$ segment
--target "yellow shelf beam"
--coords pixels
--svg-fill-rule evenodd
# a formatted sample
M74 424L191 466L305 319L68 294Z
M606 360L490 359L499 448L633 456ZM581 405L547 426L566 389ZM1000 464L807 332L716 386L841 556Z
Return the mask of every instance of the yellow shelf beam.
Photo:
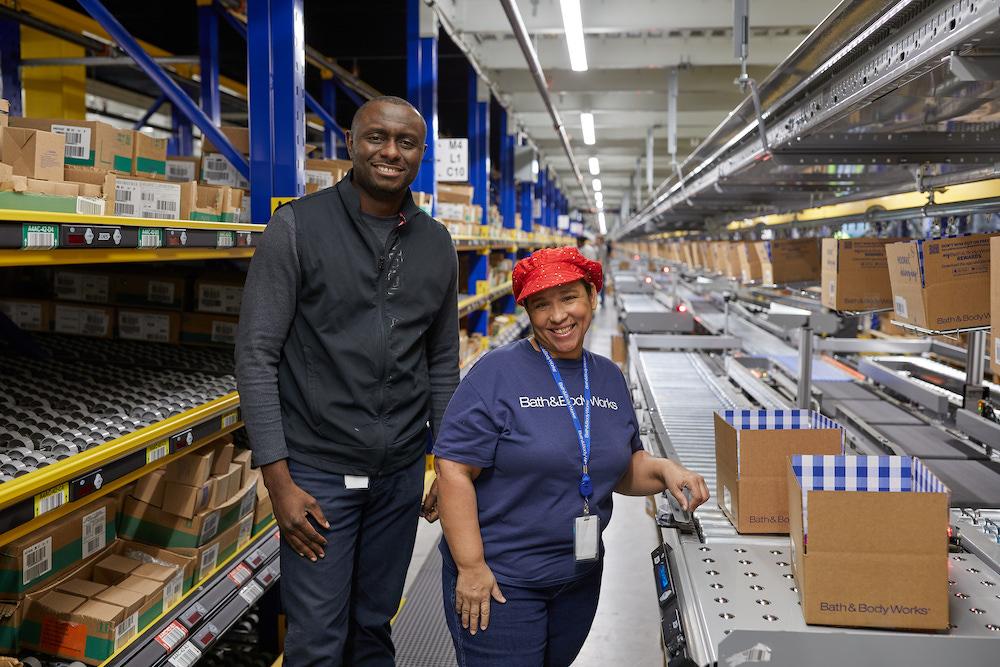
M261 232L265 229L263 225L220 222L209 222L186 220L164 220L117 216L43 212L0 208L0 222L8 222L38 224L58 224L111 226L157 228L180 228L192 230L222 231Z
M169 261L232 259L243 259L252 257L255 248L229 248L223 249L201 248L118 249L95 249L91 250L73 249L44 251L32 250L0 250L0 267L48 266L53 265L122 263Z

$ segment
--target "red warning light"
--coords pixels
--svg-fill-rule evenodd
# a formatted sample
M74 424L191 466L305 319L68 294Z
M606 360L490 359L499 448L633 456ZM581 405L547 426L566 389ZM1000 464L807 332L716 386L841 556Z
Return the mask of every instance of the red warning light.
M677 305L676 310L681 313L687 312L687 306L682 303Z
M650 276L646 276L648 277L645 277L644 282L647 284L651 284L653 281L651 277Z
M636 254L633 257L633 258L635 261L639 261L641 259L640 255Z

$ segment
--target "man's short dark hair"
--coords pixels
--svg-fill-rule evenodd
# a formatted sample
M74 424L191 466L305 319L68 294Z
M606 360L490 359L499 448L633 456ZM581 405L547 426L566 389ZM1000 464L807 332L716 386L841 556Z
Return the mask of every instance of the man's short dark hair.
M378 103L386 103L395 105L408 107L414 111L423 120L422 116L419 112L409 101L397 96L384 95L370 99L360 106L353 116L350 129L352 136L355 134L357 121L362 112L371 105Z

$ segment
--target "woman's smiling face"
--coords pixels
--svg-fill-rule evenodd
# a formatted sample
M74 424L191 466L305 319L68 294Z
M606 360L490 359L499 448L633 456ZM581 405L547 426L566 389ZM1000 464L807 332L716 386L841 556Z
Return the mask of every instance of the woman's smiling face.
M536 341L550 352L554 358L567 359L581 358L585 336L590 327L597 304L597 291L590 285L581 279L571 283L555 286L536 293L528 297L524 304L530 319Z

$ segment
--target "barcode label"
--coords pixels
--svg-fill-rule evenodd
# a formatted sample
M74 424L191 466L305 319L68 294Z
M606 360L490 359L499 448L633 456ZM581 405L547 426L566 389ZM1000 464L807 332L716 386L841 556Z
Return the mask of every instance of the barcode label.
M169 653L187 637L187 631L179 621L174 621L155 637L155 641L158 643Z
M200 542L203 543L213 538L217 534L220 513L217 511L205 517L200 536Z
M235 411L230 413L223 415L221 425L222 429L224 429L234 425L238 422L239 414Z
M106 310L81 307L73 307L60 304L56 306L54 330L58 333L102 337L107 337L110 332L110 319Z
M241 521L238 536L238 547L241 547L249 541L252 535L253 525L253 515L248 515ZM256 499L256 494L253 494L254 499Z
M56 271L54 278L54 290L57 297L61 299L99 303L107 302L109 298L109 288L110 284L108 276L104 275L66 271Z
M139 205L142 187L142 182L130 179L116 179L114 215L133 217L139 217L140 210Z
M263 593L262 587L255 581L251 581L239 591L239 595L251 605L255 603L260 598Z
M908 318L908 313L907 302L905 298L901 296L894 296L894 309L897 315L903 318Z
M168 440L163 440L146 447L146 463L149 464L163 458L169 454L169 444Z
M163 230L155 228L140 228L138 248L158 248L163 246Z
M180 598L183 592L183 584L184 582L183 571L181 571L165 585L163 599L163 605L164 611L173 606Z
M246 515L253 511L256 500L256 494L252 488L242 500L240 507L240 515L241 517Z
M171 337L171 319L169 315L153 313L139 313L127 311L119 311L118 325L120 338L128 340L135 340L155 342L169 342Z
M242 563L240 563L228 574L228 578L238 586L244 584L252 575L252 573L248 567Z
M42 225L26 224L22 226L22 249L53 249L57 247L57 227L54 225Z
M64 154L66 158L85 160L89 160L90 156L91 128L85 127L53 124L50 129L54 133L63 135L65 139L65 150Z
M76 213L84 215L105 215L105 202L102 198L85 197L79 196L76 201Z
M235 233L230 231L219 231L217 234L217 248L230 248L235 246Z
M222 292L221 288L203 286L199 294L199 309L201 310L222 308Z
M106 535L107 519L106 508L103 507L91 513L86 515L82 519L82 559L85 559L105 548L106 544Z
M190 642L186 642L168 659L168 663L174 667L190 667L196 663L201 657L201 651Z
M228 344L232 345L236 343L237 324L232 322L212 321L211 341L214 343Z
M175 287L174 283L162 281L151 280L148 284L147 295L147 300L151 302L167 304L173 303L175 296Z
M214 544L202 553L199 565L198 580L204 579L205 576L216 567L219 550L219 544Z
M116 650L122 647L136 632L138 623L138 612L134 612L123 620L117 627L115 631L115 641L114 645Z
M243 292L243 286L235 285L201 284L198 289L198 304L197 309L202 312L229 314L239 314Z
M51 571L52 567L52 539L51 536L25 549L23 553L23 567L22 571L23 579L22 583L25 587L35 580Z
M35 302L16 302L0 301L0 311L12 321L14 325L22 329L37 331L42 330L42 304Z
M38 494L35 497L35 515L36 517L53 510L68 502L69 493L68 484L63 484Z
M166 162L166 175L169 180L176 181L192 181L197 179L196 166L195 162L181 161L172 161L168 159Z
M327 188L333 186L334 183L333 174L330 172L319 170L306 170L305 175L307 184L314 184L321 188Z

